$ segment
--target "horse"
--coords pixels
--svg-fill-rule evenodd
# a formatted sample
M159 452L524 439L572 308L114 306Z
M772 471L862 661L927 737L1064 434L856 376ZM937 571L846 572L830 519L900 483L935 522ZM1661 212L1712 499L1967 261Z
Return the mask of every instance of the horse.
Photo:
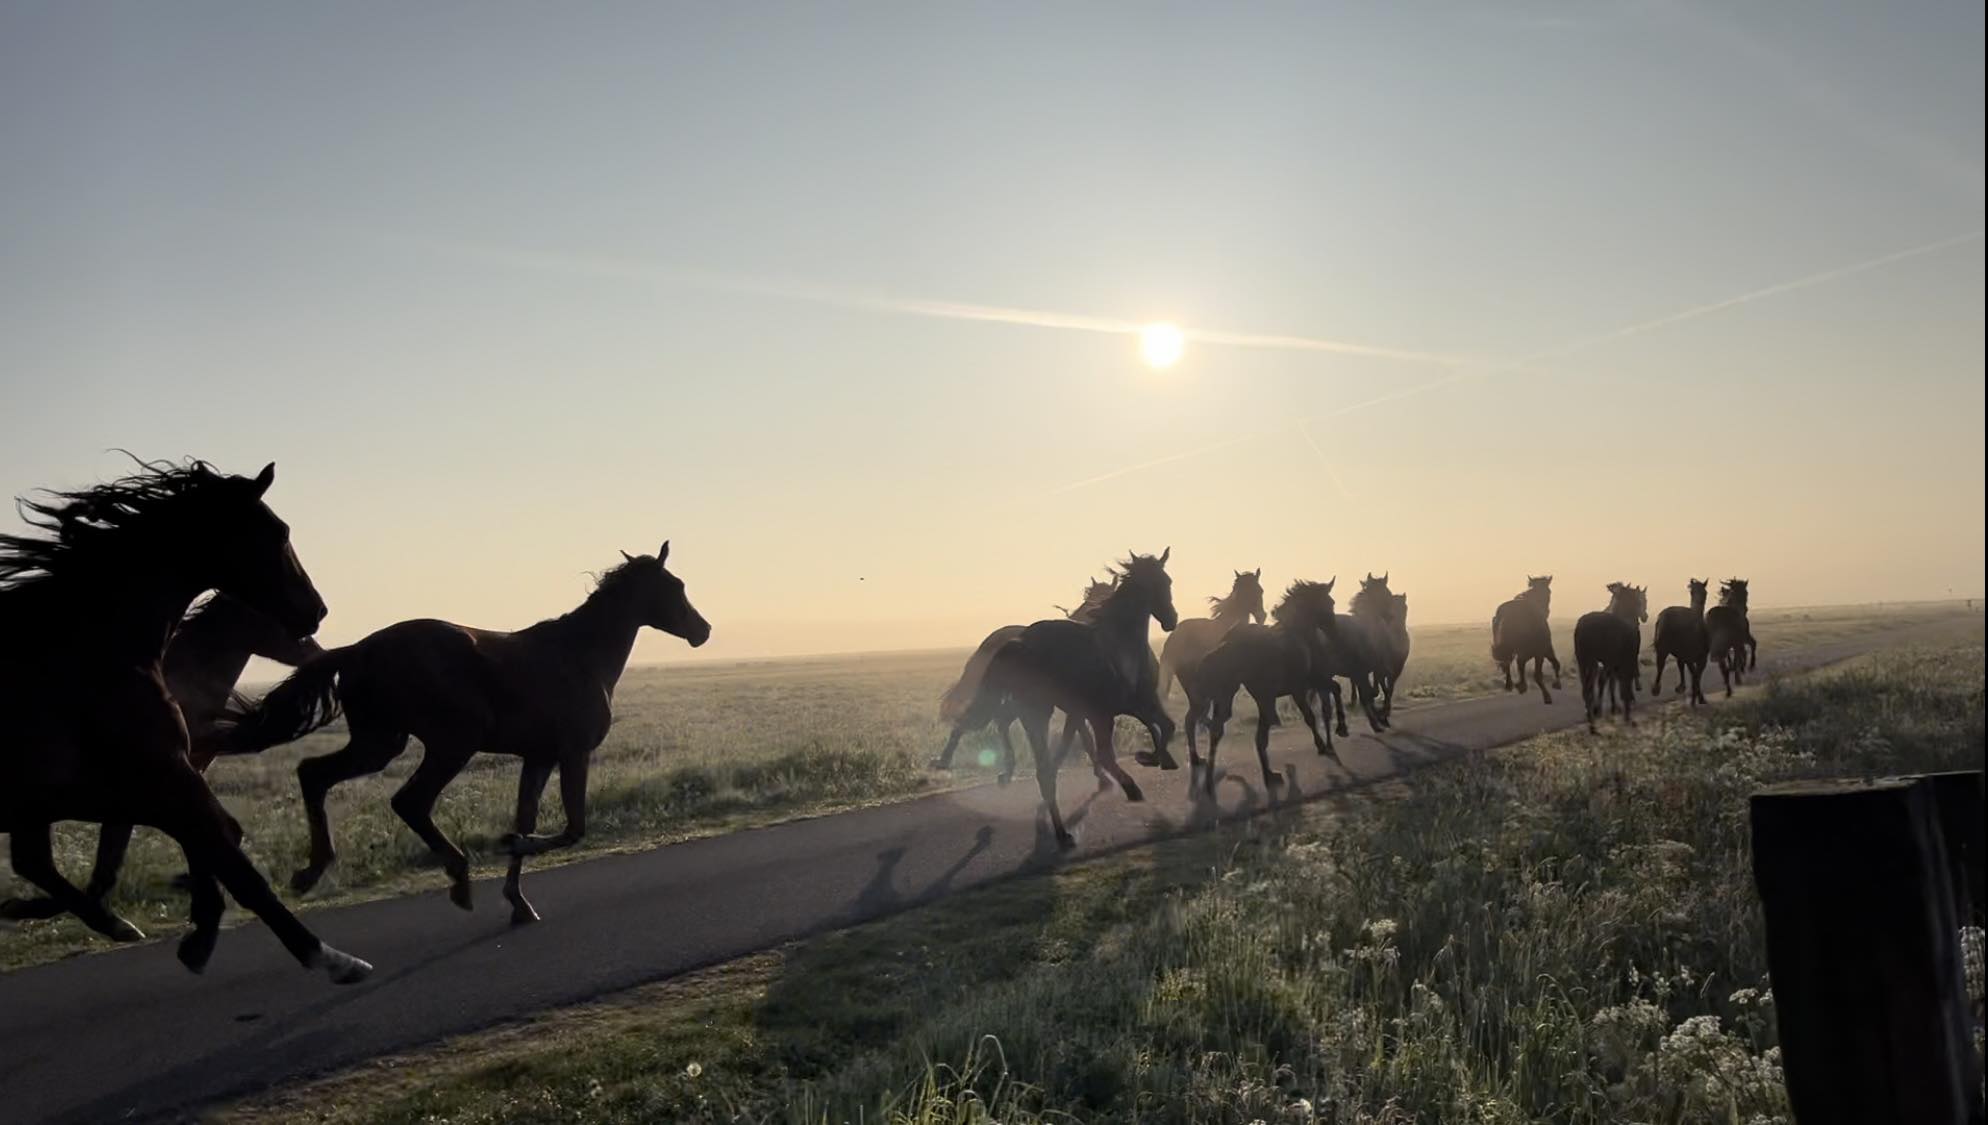
M1003 747L1003 769L997 778L998 785L1010 784L1016 768L1016 754L1009 730L1017 717L1003 698L993 715L975 712L972 706L978 694L978 686L994 653L1003 645L1019 636L1026 627L1012 624L992 631L970 657L960 676L941 697L940 718L953 724L945 746L929 767L948 770L963 735L994 722ZM1070 620L1091 621L1113 588L1112 582L1092 580L1075 610L1058 606ZM1089 735L1077 721L1066 715L1062 748L1056 763L1060 770L1071 743L1073 729L1082 734L1088 747Z
M1164 568L1171 549L1156 557L1133 554L1114 569L1114 588L1090 623L1063 618L1037 621L996 650L989 662L972 707L993 714L1004 696L1024 728L1034 754L1038 786L1058 846L1068 849L1076 843L1064 824L1056 798L1057 773L1050 755L1048 727L1051 711L1058 709L1091 726L1093 766L1116 782L1130 802L1144 800L1141 789L1116 761L1113 742L1115 716L1125 714L1157 726L1154 760L1164 768L1179 768L1165 749L1173 727L1158 699L1153 656L1147 640L1148 618L1170 633L1179 621L1172 601L1171 580Z
M1406 595L1393 593L1388 586L1388 574L1376 578L1368 573L1349 605L1351 621L1342 624L1339 634L1343 644L1354 644L1371 672L1375 687L1383 696L1379 711L1383 728L1391 725L1392 702L1397 681L1405 667L1410 645L1406 621ZM1343 706L1335 697L1335 706L1340 712L1340 733L1344 735Z
M218 593L188 613L173 634L162 661L166 688L183 715L190 741L189 761L203 774L215 755L213 734L251 655L296 667L324 652L312 637L296 637L276 621L233 596ZM93 872L83 893L101 901L114 889L132 834L132 825L102 825ZM52 917L63 911L56 899L45 897L0 901L0 917L15 920ZM173 881L178 886L191 886L184 874Z
M1587 721L1591 733L1598 733L1596 721L1601 709L1603 692L1611 682L1619 688L1624 721L1633 726L1633 680L1637 673L1640 644L1640 623L1647 620L1647 590L1616 581L1607 587L1611 596L1607 610L1585 614L1577 621L1574 636L1575 656Z
M1190 768L1202 767L1192 736L1197 717L1208 724L1209 749L1203 777L1203 791L1212 795L1216 784L1215 758L1238 688L1247 690L1257 705L1258 717L1255 744L1264 783L1267 788L1280 787L1284 778L1273 773L1266 753L1278 699L1291 696L1313 737L1317 753L1338 759L1329 730L1324 730L1310 702L1311 694L1330 692L1331 671L1322 644L1346 619L1336 617L1331 591L1335 580L1320 583L1300 579L1291 585L1271 614L1275 624L1269 626L1250 624L1236 627L1182 681L1188 695L1188 737Z
M1746 579L1730 578L1721 583L1720 603L1705 612L1709 654L1717 663L1724 679L1726 696L1730 697L1735 683L1744 684L1743 672L1757 666L1757 645L1751 633L1747 610L1748 584Z
M1206 618L1183 620L1164 642L1159 659L1159 696L1164 699L1170 696L1176 679L1184 679L1237 626L1252 621L1261 626L1266 618L1259 568L1253 571L1235 571L1231 590L1226 597L1209 597L1212 614ZM1190 705L1186 721L1191 748L1193 738L1192 727L1198 715Z
M1653 645L1656 660L1652 692L1660 694L1666 660L1675 658L1678 668L1677 694L1687 692L1687 674L1690 681L1689 702L1693 707L1707 702L1702 692L1702 677L1709 654L1709 638L1706 622L1707 580L1688 579L1690 606L1669 606L1658 614L1654 628Z
M1554 673L1553 688L1562 687L1561 665L1556 656L1549 620L1551 576L1529 576L1526 590L1497 607L1493 617L1491 655L1504 674L1506 691L1526 692L1525 663L1533 661L1533 681L1539 688L1543 703L1551 704L1552 699L1542 674L1543 663L1551 663ZM1516 686L1512 678L1512 666L1515 661L1519 668Z
M389 803L393 809L442 861L454 905L473 910L468 858L435 824L431 815L439 794L479 751L521 759L514 831L500 840L510 859L503 891L516 926L540 919L519 886L524 858L577 844L585 835L589 760L611 725L613 694L641 627L652 627L700 647L713 630L687 599L684 582L666 568L668 541L652 556L623 556L575 610L515 632L476 629L429 618L392 624L307 664L230 722L222 753L252 753L299 738L344 713L350 740L337 751L303 760L297 768L310 834L310 859L290 880L298 894L313 888L336 857L324 799L341 782L382 771L415 737L423 743L423 759ZM566 826L557 834L535 835L541 794L556 768Z
M327 611L290 543L289 528L262 499L274 480L273 463L252 479L222 473L203 462L139 462L134 472L110 483L18 502L31 533L0 536L0 737L0 830L10 834L14 871L92 929L119 942L143 939L138 928L68 882L53 864L51 826L65 820L158 828L181 846L191 872L193 930L180 941L176 956L191 971L204 971L217 943L225 891L257 915L300 964L344 985L364 979L373 966L326 944L289 911L240 848L240 826L221 806L190 761L187 726L166 685L161 663L170 635L198 594L214 588L239 598L299 637L314 633Z

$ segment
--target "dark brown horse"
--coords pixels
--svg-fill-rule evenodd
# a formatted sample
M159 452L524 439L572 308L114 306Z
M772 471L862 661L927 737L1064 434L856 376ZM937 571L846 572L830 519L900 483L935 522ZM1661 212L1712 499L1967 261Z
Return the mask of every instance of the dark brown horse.
M1744 684L1743 674L1757 665L1757 645L1751 633L1747 607L1748 583L1746 579L1731 578L1721 583L1720 602L1705 613L1709 656L1719 665L1725 685L1725 694L1730 698L1734 684Z
M1187 723L1190 767L1202 767L1192 739L1196 718L1206 722L1209 732L1209 750L1202 781L1204 791L1212 794L1216 783L1215 758L1238 689L1247 690L1257 707L1256 749L1264 785L1275 789L1284 779L1271 771L1267 749L1278 699L1291 696L1313 737L1317 753L1337 757L1329 731L1323 728L1310 702L1311 694L1331 692L1332 669L1327 662L1323 644L1345 620L1336 616L1331 592L1334 582L1298 581L1291 585L1271 614L1275 624L1268 626L1250 624L1237 627L1182 680L1189 701Z
M1259 568L1253 571L1235 571L1230 593L1225 597L1210 597L1211 617L1182 620L1164 642L1159 660L1159 694L1163 700L1170 695L1176 679L1185 680L1199 664L1235 627L1252 621L1260 625L1267 619ZM1193 744L1193 725L1200 717L1190 701L1186 719L1190 749Z
M1648 619L1646 589L1618 582L1609 584L1610 600L1607 610L1585 614L1577 621L1574 635L1575 657L1589 730L1595 733L1605 691L1612 684L1619 690L1624 721L1633 726L1634 680L1639 671L1640 623Z
M1550 704L1552 699L1542 674L1542 664L1551 663L1554 673L1553 688L1562 687L1561 666L1556 654L1549 620L1551 576L1529 576L1527 589L1499 606L1493 617L1491 655L1504 674L1506 690L1526 693L1525 665L1529 659L1533 664L1533 680L1539 688L1544 703ZM1512 676L1512 666L1515 662L1518 668L1518 678L1515 686Z
M410 736L420 739L425 753L412 775L391 799L392 808L442 861L451 883L450 900L465 910L473 908L467 856L435 826L431 813L442 790L479 751L522 759L515 831L502 840L511 857L504 892L517 924L540 917L519 888L523 858L576 844L586 832L586 780L591 756L612 723L612 696L640 628L649 626L702 646L712 629L686 598L684 583L666 569L667 541L655 556L632 556L606 573L578 609L514 633L475 629L431 619L400 622L326 654L301 668L241 716L227 736L227 753L249 753L294 740L344 712L351 737L340 751L302 761L297 770L310 829L311 857L290 883L300 893L313 887L336 857L324 801L333 785L380 771L405 750ZM541 793L556 768L566 826L557 834L535 835Z
M1340 663L1351 665L1353 676L1364 672L1381 699L1378 714L1381 728L1391 725L1392 700L1396 684L1406 665L1410 644L1406 621L1406 597L1389 590L1387 573L1377 579L1369 573L1349 605L1350 615L1341 618L1334 648L1343 653ZM1340 733L1344 734L1343 703L1335 697Z
M166 687L181 711L189 734L191 763L203 774L215 755L214 734L235 686L252 655L295 667L324 652L313 638L293 636L283 625L237 598L218 593L186 615L175 632L162 660ZM132 834L132 825L105 825L101 827L94 869L84 893L103 900L115 886ZM0 903L0 917L18 920L53 917L63 911L59 903L46 896L32 899L10 899Z
M993 714L1002 697L1010 701L1030 741L1043 802L1058 845L1068 848L1076 843L1064 824L1056 798L1056 773L1048 740L1050 712L1059 709L1091 726L1093 766L1116 782L1129 801L1143 800L1141 789L1116 761L1113 739L1115 717L1123 713L1157 728L1155 759L1163 768L1178 768L1165 747L1174 726L1158 702L1155 662L1147 638L1149 618L1170 632L1177 623L1169 577L1163 567L1171 551L1156 557L1134 554L1115 570L1115 586L1092 622L1055 619L1035 622L999 648L989 662L974 708Z
M238 597L300 636L312 634L327 611L290 545L288 528L261 499L275 477L273 464L252 480L192 464L149 463L120 481L22 503L23 515L41 535L0 535L0 755L0 831L9 832L15 871L97 932L124 942L144 935L64 879L52 862L51 825L62 820L150 826L180 845L192 873L194 931L182 939L177 955L191 970L203 970L218 938L223 888L263 920L298 962L343 984L363 979L372 966L323 943L286 908L239 847L240 831L189 761L187 727L166 686L161 661L172 632L198 593L214 588Z
M1702 692L1702 678L1709 652L1709 636L1706 624L1707 580L1688 579L1690 606L1669 606L1658 614L1654 627L1653 646L1656 661L1653 679L1653 694L1660 694L1666 660L1675 659L1678 667L1677 694L1686 692L1689 677L1689 703L1694 706L1707 702Z
M1016 754L1010 730L1017 717L1003 696L992 701L998 712L990 715L975 711L972 706L979 695L979 685L996 650L1019 636L1027 626L1009 625L992 631L969 658L958 680L941 696L940 719L953 724L945 745L929 766L936 769L949 769L963 735L994 723L1003 748L1003 769L996 779L1001 786L1010 783L1016 769ZM1078 621L1092 621L1113 588L1112 582L1091 580L1078 607L1064 610L1066 617ZM1059 770L1070 746L1073 731L1083 736L1088 747L1089 735L1081 723L1065 715L1063 744L1056 763Z

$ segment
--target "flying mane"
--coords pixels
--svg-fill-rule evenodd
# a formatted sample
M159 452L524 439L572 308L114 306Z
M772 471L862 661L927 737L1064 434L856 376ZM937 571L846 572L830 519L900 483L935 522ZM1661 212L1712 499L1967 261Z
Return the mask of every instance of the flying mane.
M41 498L17 498L17 508L23 520L39 534L0 536L0 590L11 590L38 583L86 565L93 559L113 555L172 515L186 500L229 479L201 460L190 460L181 465L166 461L137 462L139 470L121 479L73 491L49 491Z

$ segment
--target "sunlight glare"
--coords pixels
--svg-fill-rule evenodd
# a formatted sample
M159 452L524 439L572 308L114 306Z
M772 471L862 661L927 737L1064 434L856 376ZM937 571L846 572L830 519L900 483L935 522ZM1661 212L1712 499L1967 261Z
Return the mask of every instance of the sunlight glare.
M1184 337L1182 331L1174 324L1162 322L1148 325L1140 330L1140 348L1143 359L1151 368L1162 369L1172 366L1180 359L1184 349Z

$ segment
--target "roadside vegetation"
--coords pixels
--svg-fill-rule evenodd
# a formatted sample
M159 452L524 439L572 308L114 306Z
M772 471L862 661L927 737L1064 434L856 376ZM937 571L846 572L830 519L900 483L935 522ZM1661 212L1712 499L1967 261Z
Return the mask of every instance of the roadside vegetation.
M626 1121L857 1122L1773 1122L1789 1120L1747 837L1747 795L1762 784L1798 778L1982 768L1984 652L1978 639L1956 648L1894 650L1695 713L1666 708L1636 730L1559 734L1414 774L1382 790L967 893L896 917L274 1094L230 1111L233 1120L383 1123Z

